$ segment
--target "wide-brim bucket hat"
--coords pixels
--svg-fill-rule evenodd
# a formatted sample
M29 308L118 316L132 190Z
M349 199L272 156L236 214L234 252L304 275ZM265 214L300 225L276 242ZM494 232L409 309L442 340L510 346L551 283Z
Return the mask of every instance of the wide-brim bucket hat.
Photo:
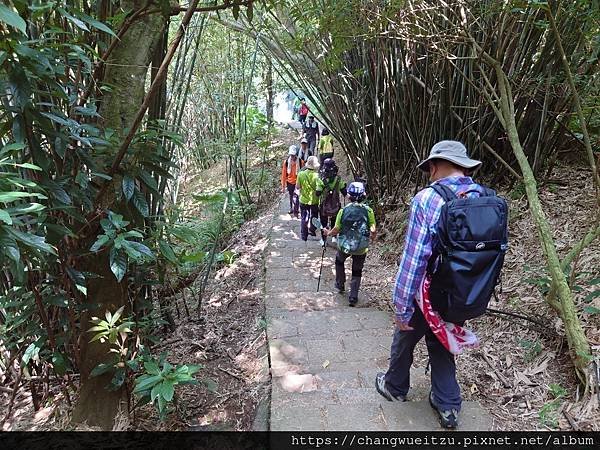
M448 140L437 142L432 148L428 158L419 163L417 167L425 172L429 171L429 162L434 159L441 159L449 161L458 166L472 171L476 170L482 165L481 161L469 158L467 154L467 149L461 142Z
M317 156L310 156L307 161L305 165L306 168L309 169L318 170L320 166L319 160L318 160Z

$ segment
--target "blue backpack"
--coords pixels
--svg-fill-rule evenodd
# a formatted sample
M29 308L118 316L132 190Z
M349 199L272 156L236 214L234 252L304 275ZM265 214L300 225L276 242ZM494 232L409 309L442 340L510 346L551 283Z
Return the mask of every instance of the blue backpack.
M430 298L433 309L437 310L445 321L459 324L484 314L499 278L508 246L508 206L504 199L497 196L495 191L481 186L478 197L467 197L468 191L457 196L449 187L442 184L432 184L431 188L444 199L437 228L438 243L434 249L428 269L432 277L430 289Z

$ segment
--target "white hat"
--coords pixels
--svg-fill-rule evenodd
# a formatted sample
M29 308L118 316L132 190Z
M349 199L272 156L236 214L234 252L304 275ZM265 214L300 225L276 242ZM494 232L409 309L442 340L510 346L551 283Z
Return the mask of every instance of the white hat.
M305 165L306 168L309 169L317 170L319 169L320 165L318 158L318 157L313 155L309 157Z
M298 152L298 149L296 145L292 145L289 147L288 154L289 155L294 155L296 156Z
M302 138L301 143L305 143L308 144L308 140L306 138Z

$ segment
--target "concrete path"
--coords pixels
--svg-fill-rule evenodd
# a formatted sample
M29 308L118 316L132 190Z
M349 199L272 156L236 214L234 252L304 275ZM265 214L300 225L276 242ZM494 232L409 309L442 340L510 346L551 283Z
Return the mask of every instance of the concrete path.
M284 195L274 218L266 264L266 308L272 379L271 431L296 430L324 431L345 430L402 431L439 430L437 417L428 404L429 380L425 378L423 367L414 371L409 403L388 402L377 393L374 387L375 373L386 370L394 324L388 313L372 309L348 307L346 296L333 291L335 250L329 246L326 253L320 291L316 292L322 250L316 237L304 244L299 238L300 220L289 218L287 199ZM489 416L478 404L466 402L461 413L461 430L488 430L491 422ZM360 292L359 298L367 296L369 292Z

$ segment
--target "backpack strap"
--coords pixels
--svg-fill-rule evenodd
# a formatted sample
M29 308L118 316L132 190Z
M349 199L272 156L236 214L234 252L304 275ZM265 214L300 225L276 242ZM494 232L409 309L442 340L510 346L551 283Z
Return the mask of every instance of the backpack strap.
M457 198L456 194L449 187L439 183L435 183L428 186L431 188L439 195L443 198L445 202L448 202Z

